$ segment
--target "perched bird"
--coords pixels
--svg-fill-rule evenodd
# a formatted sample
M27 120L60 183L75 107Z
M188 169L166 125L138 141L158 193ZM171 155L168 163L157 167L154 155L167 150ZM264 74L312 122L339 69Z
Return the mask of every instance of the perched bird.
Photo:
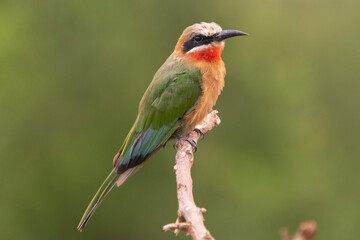
M78 230L82 230L96 209L114 185L120 186L131 176L142 167L145 161L167 143L170 138L183 138L193 145L196 144L186 137L194 128L211 110L224 86L225 67L220 55L224 47L224 40L235 36L248 35L244 32L233 30L223 30L218 24L201 22L188 27L184 30L177 43L174 51L156 73L140 102L137 117L134 124L113 160L113 169L98 190L85 212L78 226Z

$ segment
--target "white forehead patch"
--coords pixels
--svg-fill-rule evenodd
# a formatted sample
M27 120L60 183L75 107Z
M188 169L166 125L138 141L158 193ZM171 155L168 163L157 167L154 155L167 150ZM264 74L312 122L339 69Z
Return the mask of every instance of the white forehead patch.
M206 36L211 36L223 30L222 29L218 24L217 24L213 22L210 23L203 22L196 24L192 25L193 33L197 34L195 35L200 34Z

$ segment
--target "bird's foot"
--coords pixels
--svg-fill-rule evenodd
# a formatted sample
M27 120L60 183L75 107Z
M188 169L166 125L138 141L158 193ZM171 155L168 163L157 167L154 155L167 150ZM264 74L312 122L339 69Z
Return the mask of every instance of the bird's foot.
M194 128L196 129L192 130L200 134L201 138L204 139L205 134L198 128Z
M197 150L197 146L195 141L187 137L182 137L178 139L180 140L187 141L192 146L194 154ZM173 145L174 149L177 149L177 142Z

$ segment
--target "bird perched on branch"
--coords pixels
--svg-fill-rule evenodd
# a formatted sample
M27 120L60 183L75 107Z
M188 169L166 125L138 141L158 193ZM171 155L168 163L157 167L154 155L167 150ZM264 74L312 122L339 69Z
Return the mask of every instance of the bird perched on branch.
M182 138L188 141L195 147L195 143L186 137L202 120L211 110L224 86L225 67L220 55L224 47L224 40L230 37L248 35L243 32L235 30L224 30L215 23L207 23L203 22L188 27L184 30L177 43L174 51L156 73L140 102L137 117L134 124L113 160L113 169L98 190L85 212L78 226L78 230L82 230L96 209L114 185L120 186L131 176L142 167L146 160L166 144L169 139Z

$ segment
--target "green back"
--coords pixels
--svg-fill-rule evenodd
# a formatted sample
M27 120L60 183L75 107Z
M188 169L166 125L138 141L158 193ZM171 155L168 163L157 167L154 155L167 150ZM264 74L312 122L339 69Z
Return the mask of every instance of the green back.
M180 121L185 114L193 109L202 93L201 84L201 74L199 70L195 69L187 69L183 67L176 69L163 69L161 68L152 81L140 103L139 109L139 113L133 127L124 142L120 150L121 154L120 160L115 167L118 173L121 173L140 164L144 161L155 151L167 141L180 125Z

